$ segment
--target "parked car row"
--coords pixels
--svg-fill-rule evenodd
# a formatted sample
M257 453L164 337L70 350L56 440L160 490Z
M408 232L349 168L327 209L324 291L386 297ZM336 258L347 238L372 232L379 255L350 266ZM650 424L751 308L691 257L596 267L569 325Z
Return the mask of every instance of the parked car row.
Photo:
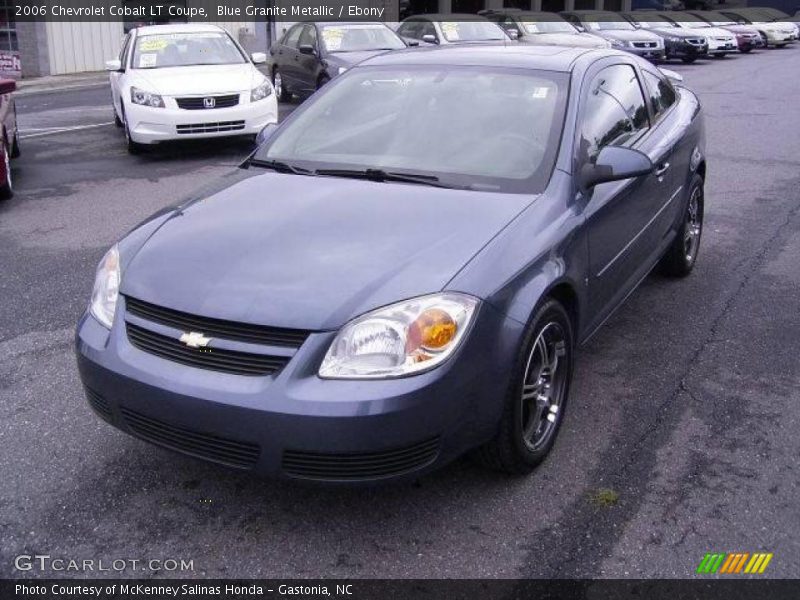
M689 63L706 56L722 57L733 52L747 53L758 47L782 47L798 39L798 27L787 15L771 9L746 8L717 11L636 11L621 13L592 10L565 11L559 14L506 9L484 11L480 14L427 14L411 16L399 24L395 30L379 22L300 22L289 28L270 48L268 77L255 67L268 61L266 53L248 54L226 30L209 24L178 24L147 26L132 29L125 37L118 57L105 63L110 75L114 122L124 130L128 150L134 154L149 146L168 140L241 135L255 138L269 124L277 122L277 102L308 95L358 63L376 55L415 46L484 45L510 44L549 45L623 50L655 62L676 59Z

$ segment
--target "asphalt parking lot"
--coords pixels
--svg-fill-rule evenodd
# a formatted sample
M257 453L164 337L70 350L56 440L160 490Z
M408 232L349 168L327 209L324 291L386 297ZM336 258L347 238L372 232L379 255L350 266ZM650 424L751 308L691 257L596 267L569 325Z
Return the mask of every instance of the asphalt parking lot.
M412 485L360 490L307 487L253 478L172 454L126 436L99 420L85 404L72 349L74 326L88 300L96 264L110 244L154 211L235 167L251 148L248 142L205 143L175 146L136 158L126 153L122 134L111 122L106 86L24 95L18 99L23 155L13 164L17 194L0 209L0 576L16 576L14 556L35 553L68 558L193 559L193 573L125 573L138 576L314 577L692 577L705 552L774 552L769 575L796 578L800 572L800 367L797 362L800 336L800 47L673 66L699 94L707 115L709 171L705 229L698 266L690 278L676 282L652 275L579 354L570 408L553 454L530 478L514 479L485 472L465 459Z

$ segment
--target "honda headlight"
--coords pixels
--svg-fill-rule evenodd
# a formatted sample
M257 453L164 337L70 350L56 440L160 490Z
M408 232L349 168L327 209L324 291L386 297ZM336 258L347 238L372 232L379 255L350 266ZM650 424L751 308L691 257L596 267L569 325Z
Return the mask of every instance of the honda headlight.
M625 42L615 39L611 39L610 41L613 48L625 48L626 46Z
M319 376L325 378L343 379L376 378L393 378L428 370L445 361L459 346L469 326L478 303L478 299L465 294L448 292L415 298L379 309L356 318L343 327L333 341L319 369Z
M162 98L160 95L145 91L135 87L131 87L130 94L131 92L131 101L135 104L153 107L164 107L164 103Z
M89 309L91 314L102 324L110 329L112 325L118 298L121 279L120 265L118 248L115 244L105 255L98 266Z
M251 102L259 101L268 97L272 94L272 87L269 81L266 78L261 84L251 90L250 99Z

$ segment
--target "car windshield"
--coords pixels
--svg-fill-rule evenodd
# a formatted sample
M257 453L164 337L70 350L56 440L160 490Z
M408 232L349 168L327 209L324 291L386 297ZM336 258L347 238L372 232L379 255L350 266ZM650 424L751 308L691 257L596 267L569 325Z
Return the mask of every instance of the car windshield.
M543 21L525 20L524 25L527 32L532 34L541 33L577 33L574 27L565 21Z
M691 15L686 14L682 14L676 22L678 22L680 26L687 28L699 29L700 28L708 28L712 26L698 17Z
M392 50L404 48L405 44L400 40L396 34L383 25L365 23L365 24L321 26L321 34L322 42L327 52L351 52L375 50Z
M658 17L649 17L645 20L635 22L638 26L644 29L650 29L677 28L678 25L666 19Z
M477 20L473 21L441 22L440 25L444 38L450 42L467 41L480 41L507 40L508 38L499 26L489 21L484 21Z
M148 34L137 36L133 57L132 68L147 69L201 65L241 64L247 61L245 57L227 33L223 32L189 32L181 33Z
M335 79L293 115L253 156L254 163L291 165L294 170L347 169L353 171L380 170L387 173L426 177L444 187L516 193L534 193L544 190L552 171L561 134L569 82L568 74L502 68L432 66L428 67L358 67Z
M715 26L727 26L736 25L736 23L729 18L726 17L720 13L711 12L707 13L704 13L703 18L707 21L711 22Z
M610 16L590 17L582 21L586 28L592 31L605 30L635 30L635 27L630 23L626 21L619 21L620 17L613 15L608 15Z

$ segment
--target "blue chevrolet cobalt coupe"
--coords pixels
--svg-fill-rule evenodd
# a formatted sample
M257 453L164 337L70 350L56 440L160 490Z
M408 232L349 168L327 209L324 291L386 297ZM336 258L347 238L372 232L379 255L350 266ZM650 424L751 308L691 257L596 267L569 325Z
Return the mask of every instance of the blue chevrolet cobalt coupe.
M242 167L203 192L149 218L112 247L99 264L91 302L77 329L77 359L89 403L101 418L139 439L198 458L267 475L328 482L370 482L417 477L471 450L488 466L510 473L528 473L551 451L567 407L576 347L590 336L654 267L671 276L687 276L696 261L702 226L706 168L702 114L697 97L642 59L619 51L545 47L474 46L403 51L372 58L332 81L276 128L266 131L261 145Z

